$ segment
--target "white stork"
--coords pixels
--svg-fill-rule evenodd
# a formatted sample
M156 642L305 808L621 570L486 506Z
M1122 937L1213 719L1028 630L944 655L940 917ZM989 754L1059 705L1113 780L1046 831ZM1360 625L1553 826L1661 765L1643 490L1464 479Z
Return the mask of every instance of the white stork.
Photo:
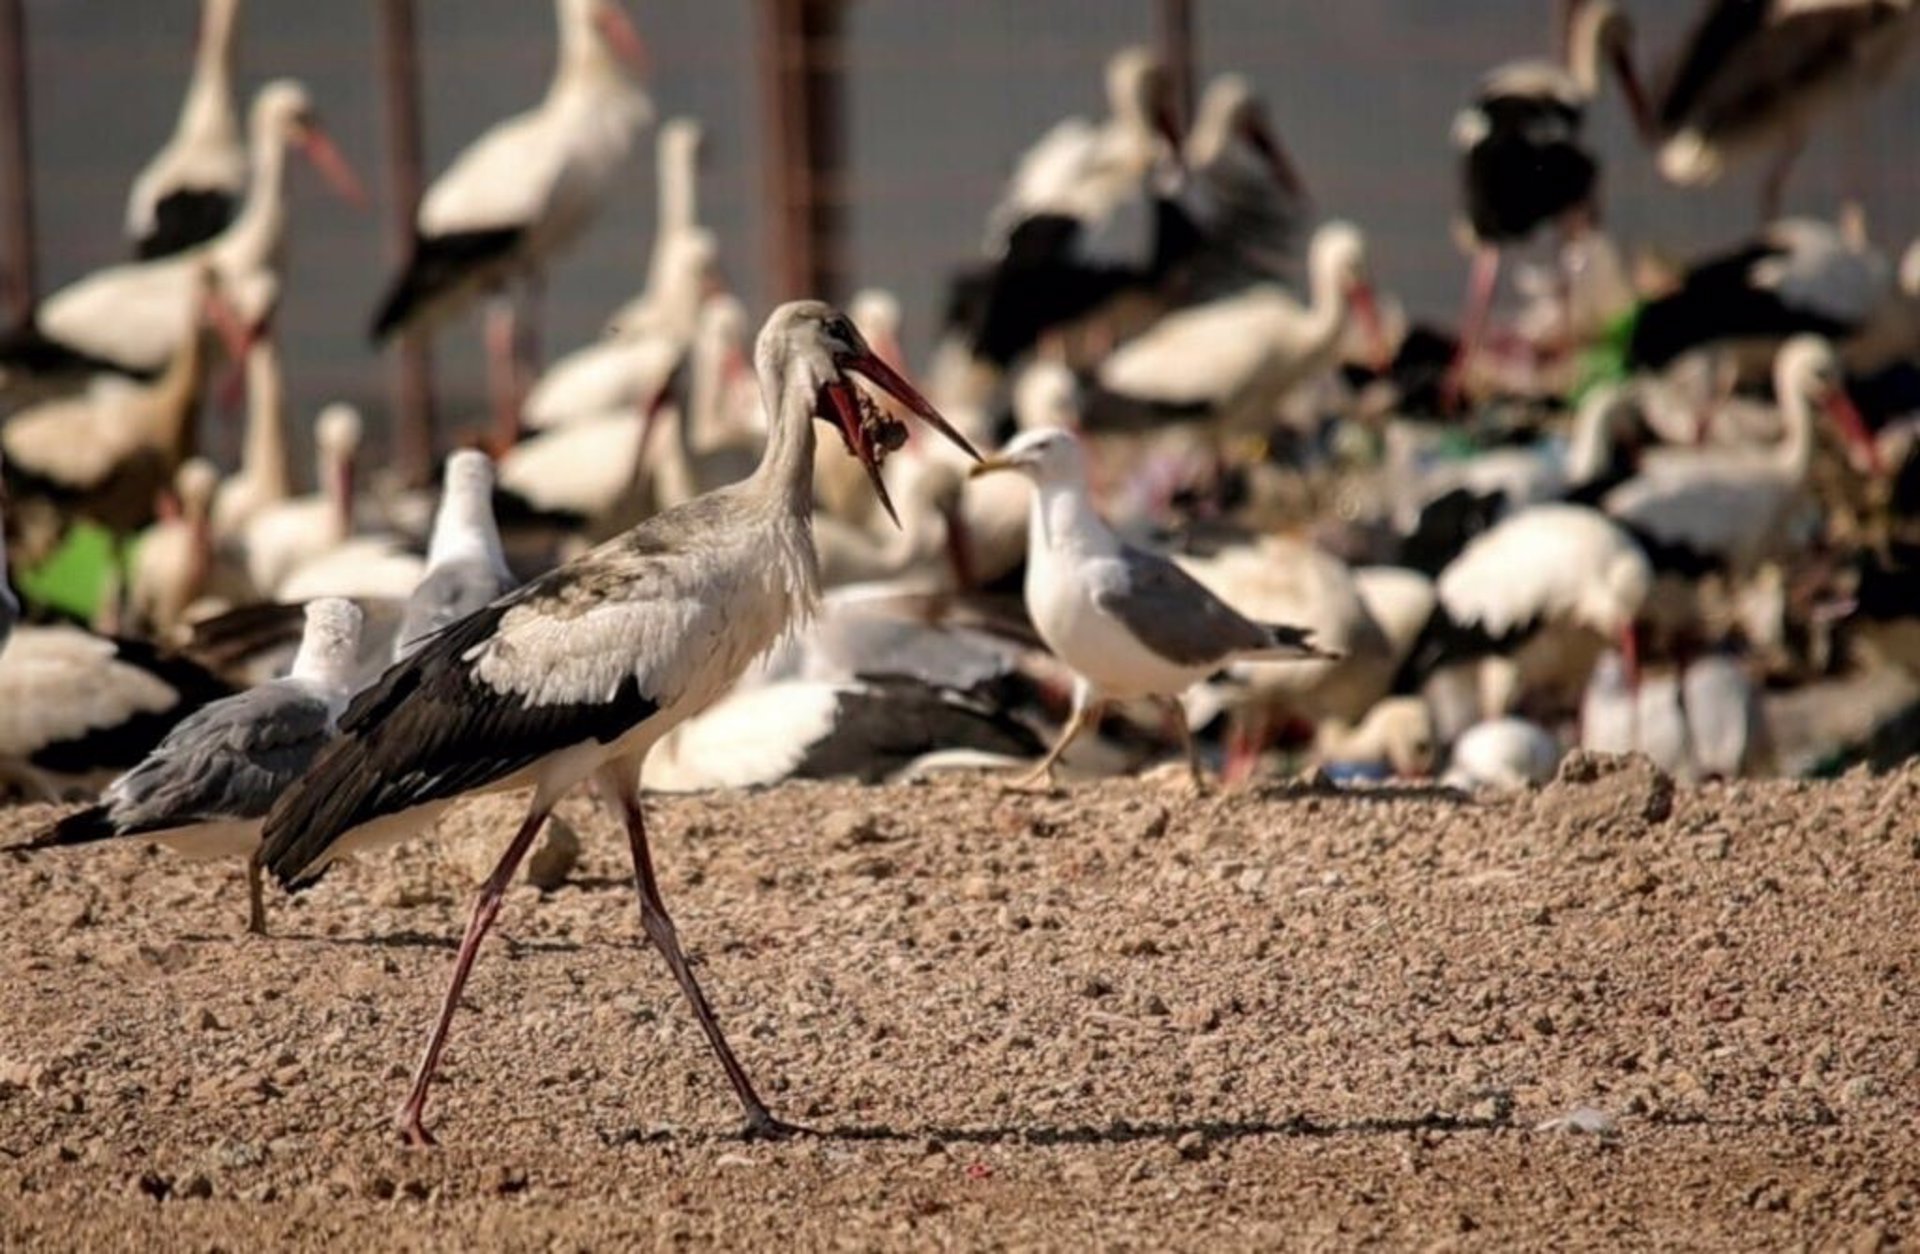
M428 1089L473 960L515 872L560 796L592 777L625 815L645 933L672 970L731 1082L754 1135L777 1135L789 1130L773 1117L733 1055L685 957L659 892L648 847L638 783L647 753L668 730L717 700L755 659L811 611L819 592L810 523L814 417L831 420L880 491L879 461L905 437L859 403L854 375L864 376L957 441L937 412L867 346L847 318L819 302L794 302L775 310L757 341L756 362L771 423L764 459L748 479L659 514L438 633L355 701L342 721L341 734L267 817L263 862L286 885L310 884L335 857L416 834L460 795L531 785L529 813L479 894L446 997L398 1123L409 1142L429 1142L423 1118Z
M541 431L644 413L657 401L685 360L694 335L703 299L714 286L719 246L711 232L698 228L678 235L662 250L658 299L649 306L649 316L623 325L620 329L557 360L532 387L522 412L525 427Z
M653 453L652 496L659 507L671 506L743 478L757 462L765 436L765 420L747 356L746 339L749 327L744 307L733 297L717 294L704 304L685 369L686 386L672 419L672 434L665 448Z
M1178 213L1170 198L1179 189L1167 179L1176 168L1179 152L1166 67L1146 48L1129 48L1112 57L1106 71L1109 117L1098 124L1074 117L1057 124L1022 157L999 204L989 216L986 265L957 277L948 314L975 354L1003 370L1050 331L1092 315L1117 295L1157 282L1169 265L1169 251L1179 246L1169 228ZM1182 215L1178 220L1190 247L1197 237Z
M1443 740L1463 729L1451 725L1456 705L1479 710L1478 717L1499 717L1511 711L1523 695L1575 705L1604 646L1617 641L1632 665L1638 659L1635 623L1653 587L1653 567L1633 537L1598 511L1577 505L1547 504L1517 511L1473 540L1436 580L1438 605L1415 644L1395 685L1405 690L1434 677L1442 680L1440 728ZM1474 686L1461 702L1447 700L1455 676Z
M291 494L291 472L286 439L284 389L276 343L270 332L253 338L245 359L247 407L239 469L221 482L215 496L211 519L214 536L223 542L237 538L262 511L286 501Z
M71 787L92 787L141 760L176 723L198 708L233 691L197 664L139 641L102 636L72 625L17 626L0 655L0 779L24 786L43 799L55 799Z
M1779 154L1763 185L1762 219L1776 218L1790 168L1820 117L1867 94L1888 79L1920 27L1920 6L1909 0L1704 0L1694 27L1673 53L1649 104L1644 126L1656 148L1658 168L1669 181L1684 185L1712 184L1732 165L1768 149Z
M1246 431L1270 429L1276 404L1294 389L1322 377L1338 365L1341 340L1351 316L1378 334L1363 235L1349 223L1331 221L1317 229L1309 249L1309 304L1303 305L1277 284L1259 284L1230 296L1172 313L1110 355L1096 372L1097 387L1085 398L1083 422L1090 431L1147 429L1171 421L1198 421ZM1386 356L1384 343L1377 344L1376 356Z
M1503 250L1524 243L1545 225L1555 225L1570 239L1585 233L1597 216L1598 163L1581 136L1586 112L1598 94L1605 61L1615 69L1636 118L1644 112L1641 90L1630 59L1631 27L1624 13L1609 0L1575 0L1571 7L1565 65L1536 59L1500 65L1482 79L1473 101L1454 118L1452 138L1459 155L1463 209L1460 231L1472 244L1474 255L1461 319L1457 354L1446 383L1446 404L1456 398L1481 340L1494 297Z
M103 368L138 376L158 373L174 358L192 328L204 270L211 268L220 297L250 333L269 318L278 300L287 216L283 186L287 146L297 145L343 197L357 201L363 196L356 178L318 122L305 87L285 78L265 85L255 97L249 121L252 172L246 200L238 216L219 235L199 246L169 257L114 266L87 276L50 296L38 306L29 325L15 332L0 349L0 366L10 387L15 373L44 374Z
M687 117L674 117L661 125L656 142L656 219L645 284L640 293L618 308L606 323L609 334L619 335L652 325L661 318L681 325L691 321L700 294L688 294L666 275L669 252L685 235L703 229L699 212L699 169L705 134L697 120Z
M1870 372L1913 355L1920 342L1920 246L1910 249L1898 270L1876 249L1849 238L1844 229L1818 219L1790 218L1771 223L1754 238L1690 265L1673 291L1647 302L1637 313L1627 348L1628 364L1660 370L1694 349L1713 348L1730 352L1741 375L1764 377L1781 345L1795 334L1817 334L1834 342L1852 371Z
M40 850L122 838L149 839L191 858L247 857L250 934L266 934L258 854L261 822L271 806L327 742L350 697L362 612L347 600L317 600L306 606L303 638L289 675L206 705L184 718L135 766L108 785L98 803L75 812L16 849Z
M246 185L247 160L233 95L233 47L241 0L203 0L192 71L184 103L171 138L141 171L130 192L125 225L139 258L146 259L177 253L212 238L227 226Z
M303 565L344 544L353 533L355 498L354 479L355 461L364 430L360 414L350 406L337 404L326 407L315 420L317 492L264 507L246 524L242 537L247 575L260 596L274 597L288 578Z
M1185 165L1190 175L1181 203L1208 241L1195 261L1201 288L1231 288L1251 278L1274 278L1290 270L1297 234L1308 211L1306 190L1295 165L1267 116L1267 105L1246 78L1237 74L1222 74L1209 82L1183 147Z
M1691 574L1704 565L1735 575L1751 574L1766 560L1785 551L1793 540L1792 521L1803 500L1817 437L1816 409L1822 410L1871 467L1877 463L1877 449L1846 392L1840 366L1830 345L1815 336L1793 338L1780 350L1775 367L1775 390L1782 417L1781 439L1769 449L1663 447L1642 455L1641 473L1605 494L1605 511L1640 535L1659 565Z
M167 639L182 622L190 605L202 595L212 571L214 556L209 514L219 479L218 470L205 458L193 457L182 463L175 477L169 514L143 532L133 558L127 589L127 606L134 628L154 638Z
M652 102L628 73L645 59L639 36L617 0L556 0L560 53L546 96L538 106L494 126L466 148L427 190L416 213L414 237L406 263L389 286L372 320L371 337L378 344L404 328L438 322L463 308L476 296L501 287L517 275L534 276L547 259L573 242L593 220L640 131L652 120ZM520 405L516 317L511 300L495 303L488 332L497 426L505 432L516 426Z

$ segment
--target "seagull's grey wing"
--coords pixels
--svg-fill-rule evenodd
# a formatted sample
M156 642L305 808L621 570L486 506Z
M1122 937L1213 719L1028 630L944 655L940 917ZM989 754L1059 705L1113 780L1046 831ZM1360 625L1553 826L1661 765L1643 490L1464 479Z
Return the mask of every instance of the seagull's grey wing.
M1275 643L1270 632L1232 609L1169 559L1124 545L1117 563L1103 564L1101 582L1093 591L1096 606L1121 621L1130 632L1156 654L1178 665L1197 666L1216 664L1236 654L1272 648Z
M484 559L448 563L428 572L409 599L396 641L394 658L403 658L415 650L425 638L485 607L505 591L502 580Z
M105 797L113 823L124 833L156 831L200 822L263 817L279 794L304 771L333 731L327 705L296 682L281 679L206 706L176 726L148 758L112 785Z

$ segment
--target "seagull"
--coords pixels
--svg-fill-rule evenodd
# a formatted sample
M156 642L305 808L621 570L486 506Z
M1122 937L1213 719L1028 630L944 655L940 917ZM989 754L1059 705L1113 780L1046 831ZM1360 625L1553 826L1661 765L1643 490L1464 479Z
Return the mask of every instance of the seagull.
M1337 654L1314 647L1306 629L1256 623L1236 612L1170 560L1124 543L1097 513L1090 500L1084 456L1077 441L1067 432L1043 429L1026 432L974 468L973 475L1012 471L1034 482L1025 588L1027 606L1042 640L1076 673L1072 714L1057 743L1018 787L1050 780L1057 759L1110 701L1152 697L1166 709L1179 729L1194 787L1204 787L1204 774L1178 697L1195 683L1232 661L1328 658Z
M302 642L289 676L208 704L179 722L142 762L109 784L98 803L72 814L17 848L34 849L76 845L123 837L145 837L195 859L242 855L248 858L249 933L266 934L259 856L260 822L273 803L327 742L352 692L351 677L361 625L361 611L345 599L321 599L307 604Z
M447 458L443 492L430 537L425 576L409 598L394 649L394 661L402 661L433 634L488 605L514 584L507 566L498 529L492 511L493 465L483 452L462 449Z
M241 0L204 0L196 39L194 65L183 107L170 140L143 168L130 191L125 224L140 259L168 256L211 239L227 226L246 184L247 160L233 99L233 44Z
M432 1143L423 1121L428 1090L473 961L520 863L560 797L590 777L624 812L644 930L678 981L745 1111L749 1135L779 1135L792 1130L773 1117L732 1053L683 953L659 892L646 836L638 779L649 751L669 730L718 700L758 656L811 614L820 590L811 529L812 419L834 422L890 512L879 464L905 437L856 392L856 376L898 399L947 438L963 442L929 402L875 354L844 314L819 301L796 301L775 310L756 341L756 366L771 422L765 456L749 478L660 513L435 634L352 703L335 741L268 815L263 862L284 885L311 885L335 858L416 835L461 795L531 786L527 816L479 893L440 1012L397 1124L409 1144Z

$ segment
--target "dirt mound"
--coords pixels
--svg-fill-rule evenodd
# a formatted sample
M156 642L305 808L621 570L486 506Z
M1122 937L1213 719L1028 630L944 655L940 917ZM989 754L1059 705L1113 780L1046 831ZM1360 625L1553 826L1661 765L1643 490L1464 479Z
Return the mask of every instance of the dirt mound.
M1152 1247L1413 1244L1877 1248L1920 1232L1920 1040L1915 949L1920 900L1920 775L1678 790L1643 763L1576 758L1541 792L1496 801L1391 789L1345 795L1292 787L1189 799L1179 783L1110 782L1049 796L1008 795L984 780L879 790L819 785L659 802L652 812L665 895L735 1045L778 1113L821 1133L778 1145L739 1141L733 1101L663 964L643 945L617 824L580 798L562 807L584 848L561 880L515 887L468 989L429 1116L445 1147L406 1152L389 1128L448 969L475 877L518 816L518 797L461 808L432 839L340 869L307 895L269 902L273 939L247 940L240 868L191 864L132 844L0 861L0 1245L379 1245L459 1244ZM0 842L48 819L49 810L0 813Z

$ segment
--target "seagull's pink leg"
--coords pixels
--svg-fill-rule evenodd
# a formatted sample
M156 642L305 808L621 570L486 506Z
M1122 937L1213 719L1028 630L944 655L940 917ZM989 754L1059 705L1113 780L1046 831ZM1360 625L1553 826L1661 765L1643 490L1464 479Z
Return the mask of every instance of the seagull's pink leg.
M747 1115L747 1137L779 1137L802 1131L773 1117L731 1049L705 996L687 962L660 894L650 856L638 786L639 764L632 762L617 762L602 768L598 777L603 787L617 798L626 821L643 931L663 956L695 1014Z
M419 1147L436 1143L423 1126L423 1115L429 1087L437 1068L453 1016L480 945L497 914L507 887L549 814L549 808L536 800L525 820L480 891L457 954L454 971L437 1020L415 1074L410 1093L396 1120L404 1140Z

